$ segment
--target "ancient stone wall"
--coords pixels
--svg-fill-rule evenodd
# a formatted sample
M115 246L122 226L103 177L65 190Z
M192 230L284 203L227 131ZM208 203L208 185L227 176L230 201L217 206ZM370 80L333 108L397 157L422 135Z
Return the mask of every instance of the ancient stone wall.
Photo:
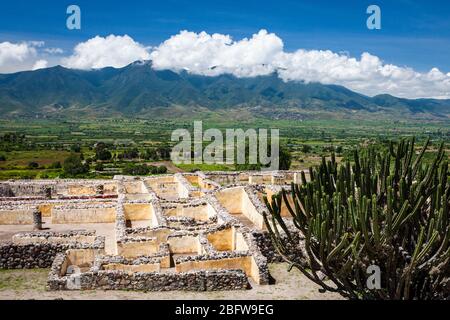
M200 172L193 174L179 174L140 178L136 177L116 176L112 181L76 180L60 180L27 182L22 186L15 182L0 183L0 215L3 211L16 219L32 225L34 216L45 217L44 226L65 224L71 228L78 223L114 223L115 233L108 243L109 256L104 254L105 239L87 231L58 234L54 232L37 232L15 235L10 242L0 245L0 268L17 268L52 267L48 282L49 289L58 290L86 289L169 290L219 290L244 289L249 287L248 277L258 284L268 284L270 278L267 262L281 261L265 229L263 215L267 212L262 199L263 195L271 196L286 186L287 182L299 177L295 172L226 172L205 173ZM291 250L301 249L301 237L292 230L298 245ZM29 206L30 210L24 220L19 210ZM290 217L286 215L287 223L291 227Z
M104 237L97 236L94 240L85 238L84 242L82 237L92 237L95 233L83 231L74 231L67 233L45 232L35 232L16 235L11 242L0 242L0 269L16 269L47 268L51 266L53 261L58 253L64 253L69 249L91 249L103 252L105 245L105 241Z
M59 254L55 259L52 266L47 285L50 290L89 290L93 289L110 290L162 291L179 290L192 291L240 290L249 288L248 278L242 270L228 270L196 271L177 273L141 272L129 272L118 270L98 270L69 275L61 275L61 270L65 257L63 254Z

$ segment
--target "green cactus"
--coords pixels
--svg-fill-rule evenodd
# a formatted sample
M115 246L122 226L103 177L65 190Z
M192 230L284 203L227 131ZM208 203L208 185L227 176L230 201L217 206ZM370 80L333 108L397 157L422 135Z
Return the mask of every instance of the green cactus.
M391 142L386 152L377 152L372 148L355 151L353 165L348 162L338 165L333 155L327 162L324 157L317 168L310 168L310 181L307 183L306 175L302 172L300 185L292 185L290 191L283 189L281 193L273 196L271 202L264 198L270 215L263 215L268 231L278 252L292 267L296 267L325 290L337 292L350 299L427 299L450 298L450 289L448 284L450 277L450 230L449 213L450 201L449 172L443 144L438 149L431 164L425 165L422 159L429 145L428 139L419 153L415 153L415 142L414 138L396 143ZM381 289L370 289L366 287L367 269L371 265L378 265L381 271ZM294 232L300 232L305 238L302 252L292 252L294 238ZM292 217L292 224L282 217L281 212L283 203Z

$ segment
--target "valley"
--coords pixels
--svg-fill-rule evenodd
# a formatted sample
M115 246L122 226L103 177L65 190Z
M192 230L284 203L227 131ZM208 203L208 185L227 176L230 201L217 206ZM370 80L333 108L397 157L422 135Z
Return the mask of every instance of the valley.
M125 173L151 175L153 168L165 168L168 172L215 171L237 170L236 166L224 164L181 164L177 166L171 163L169 153L174 143L170 141L172 131L179 128L192 129L195 118L191 119L166 120L138 119L120 117L99 119L70 119L58 120L44 119L0 120L0 179L47 179L73 177L64 172L64 162L72 153L82 157L88 167L86 171L72 176L80 178L111 178L115 175ZM397 139L401 137L416 136L419 146L428 136L435 142L442 140L446 142L446 149L450 148L450 127L448 121L419 121L359 120L270 120L266 119L250 120L221 119L217 118L203 121L204 128L217 128L224 131L228 128L240 128L244 130L251 128L276 128L280 130L281 146L288 150L292 158L290 169L294 170L305 169L320 163L322 156L329 156L332 152L336 153L337 160L351 159L353 151L357 146L374 144L383 149L389 139ZM148 166L151 170L139 172L142 166ZM102 154L100 148L107 149L106 154Z

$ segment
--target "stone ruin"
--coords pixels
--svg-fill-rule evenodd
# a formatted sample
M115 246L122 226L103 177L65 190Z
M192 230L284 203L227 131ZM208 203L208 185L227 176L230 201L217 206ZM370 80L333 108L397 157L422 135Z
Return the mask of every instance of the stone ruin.
M300 172L286 171L271 172L202 172L143 177L117 176L110 180L58 180L6 181L0 183L0 268L7 269L34 268L51 268L48 279L48 290L58 290L119 289L153 291L174 290L230 290L251 288L251 284L265 285L271 282L267 263L280 260L265 229L263 214L266 210L263 200L263 195L270 197L283 187L290 188L290 182L300 183ZM283 215L289 225L288 213L284 207Z

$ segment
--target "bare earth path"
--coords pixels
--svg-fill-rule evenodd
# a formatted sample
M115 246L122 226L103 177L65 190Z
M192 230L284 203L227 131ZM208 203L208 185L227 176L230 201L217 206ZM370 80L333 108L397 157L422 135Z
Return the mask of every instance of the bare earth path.
M191 292L187 291L151 292L107 291L74 291L52 292L46 291L45 288L48 269L30 270L0 270L0 300L13 299L61 299L72 300L87 299L91 300L96 299L102 300L106 299L111 300L131 300L135 299L158 300L176 299L187 300L207 299L230 300L250 299L259 300L266 300L270 299L279 300L294 300L312 299L321 300L342 299L339 295L330 293L318 293L318 286L307 279L297 270L292 270L289 274L287 271L287 265L283 263L269 264L271 274L276 279L276 284L263 286L253 285L252 290L212 292Z

